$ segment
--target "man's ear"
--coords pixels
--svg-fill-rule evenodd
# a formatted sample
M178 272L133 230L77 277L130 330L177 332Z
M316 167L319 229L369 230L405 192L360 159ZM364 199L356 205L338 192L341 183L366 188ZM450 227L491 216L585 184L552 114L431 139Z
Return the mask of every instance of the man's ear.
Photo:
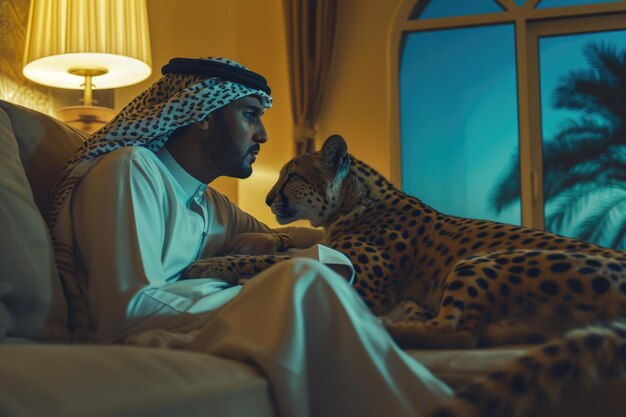
M206 118L196 122L195 123L200 129L204 130L208 130L212 124L213 115L211 114L209 114Z

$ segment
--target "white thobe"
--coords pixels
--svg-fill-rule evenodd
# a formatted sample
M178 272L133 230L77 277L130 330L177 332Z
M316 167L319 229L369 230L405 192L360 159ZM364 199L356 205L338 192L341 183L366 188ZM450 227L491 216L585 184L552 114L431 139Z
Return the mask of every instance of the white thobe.
M102 342L123 341L136 344L184 347L254 364L269 378L279 414L283 416L422 416L450 395L450 389L398 348L345 279L321 263L307 259L296 259L280 263L263 272L243 286L231 286L218 279L179 280L181 270L199 256L212 256L234 235L249 232L271 232L267 227L239 209L223 196L190 176L164 148L156 154L141 147L127 147L106 154L84 177L72 196L72 213L77 259L77 276L86 283L89 310L97 337Z
M213 256L232 236L247 232L270 232L269 228L236 207L224 196L189 175L173 158L165 148L156 154L142 147L125 147L105 155L83 178L74 192L72 200L72 214L75 244L77 251L76 276L87 283L87 295L90 312L97 339L103 342L111 342L126 333L151 326L144 321L151 316L158 316L156 326L173 326L196 319L192 316L179 321L181 313L195 314L212 310L231 298L240 288L216 279L206 279L179 281L181 271L191 262L201 256ZM206 295L226 292L210 299Z

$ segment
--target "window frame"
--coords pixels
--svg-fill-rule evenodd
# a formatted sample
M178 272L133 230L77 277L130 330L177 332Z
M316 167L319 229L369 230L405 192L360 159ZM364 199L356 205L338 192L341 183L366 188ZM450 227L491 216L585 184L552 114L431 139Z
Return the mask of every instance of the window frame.
M451 17L420 19L410 19L415 10L423 11L432 0L404 0L399 6L390 36L390 99L389 108L391 117L390 130L390 155L399 163L391 165L391 181L402 185L401 148L399 102L399 66L405 33L500 24L513 24L515 29L519 143L520 167L521 212L522 225L538 229L544 229L544 216L541 107L539 61L539 37L558 36L616 30L626 30L626 2L594 4L535 9L540 0L527 0L521 7L513 0L492 0L502 7L502 12Z

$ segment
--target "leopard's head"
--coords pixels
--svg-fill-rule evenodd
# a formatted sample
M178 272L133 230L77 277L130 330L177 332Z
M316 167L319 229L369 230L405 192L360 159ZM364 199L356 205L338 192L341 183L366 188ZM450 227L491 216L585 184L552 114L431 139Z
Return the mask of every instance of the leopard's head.
M302 219L309 220L314 227L323 226L328 224L340 202L340 193L342 182L350 170L351 161L345 140L340 135L331 135L324 143L321 150L298 156L289 161L281 170L278 181L269 192L266 198L266 204L270 207L279 224L285 224Z

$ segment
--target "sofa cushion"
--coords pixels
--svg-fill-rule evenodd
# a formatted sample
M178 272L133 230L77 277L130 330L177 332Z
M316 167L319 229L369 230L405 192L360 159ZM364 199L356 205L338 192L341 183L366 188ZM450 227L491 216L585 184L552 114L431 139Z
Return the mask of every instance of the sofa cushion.
M425 366L450 386L454 389L456 389L467 384L470 380L478 375L483 375L497 368L505 365L515 360L522 355L527 352L527 347L519 346L506 346L506 347L471 349L414 350L408 350L407 353Z
M0 100L0 106L9 116L18 145L20 158L30 184L35 202L43 217L47 219L50 206L51 192L62 169L88 134L72 128L51 116L8 102Z
M20 417L24 416L137 417L182 416L186 417L237 416L271 417L275 415L267 382L252 369L244 364L199 353L135 347L78 345L18 345L0 345L0 357L12 359L0 362L0 415Z
M32 337L44 340L58 341L67 339L67 307L55 263L49 234L42 213L47 213L51 190L62 168L82 139L84 135L47 115L4 101L0 100L0 169L2 181L0 188L2 203L0 222L3 232L0 241L0 258L2 262L0 277L0 308L7 310L0 317L0 336Z
M38 334L48 313L52 297L52 282L58 280L50 240L45 223L34 203L31 191L23 168L20 162L18 147L7 114L0 109L0 202L0 231L0 264L2 268L0 274L0 336L32 337Z

